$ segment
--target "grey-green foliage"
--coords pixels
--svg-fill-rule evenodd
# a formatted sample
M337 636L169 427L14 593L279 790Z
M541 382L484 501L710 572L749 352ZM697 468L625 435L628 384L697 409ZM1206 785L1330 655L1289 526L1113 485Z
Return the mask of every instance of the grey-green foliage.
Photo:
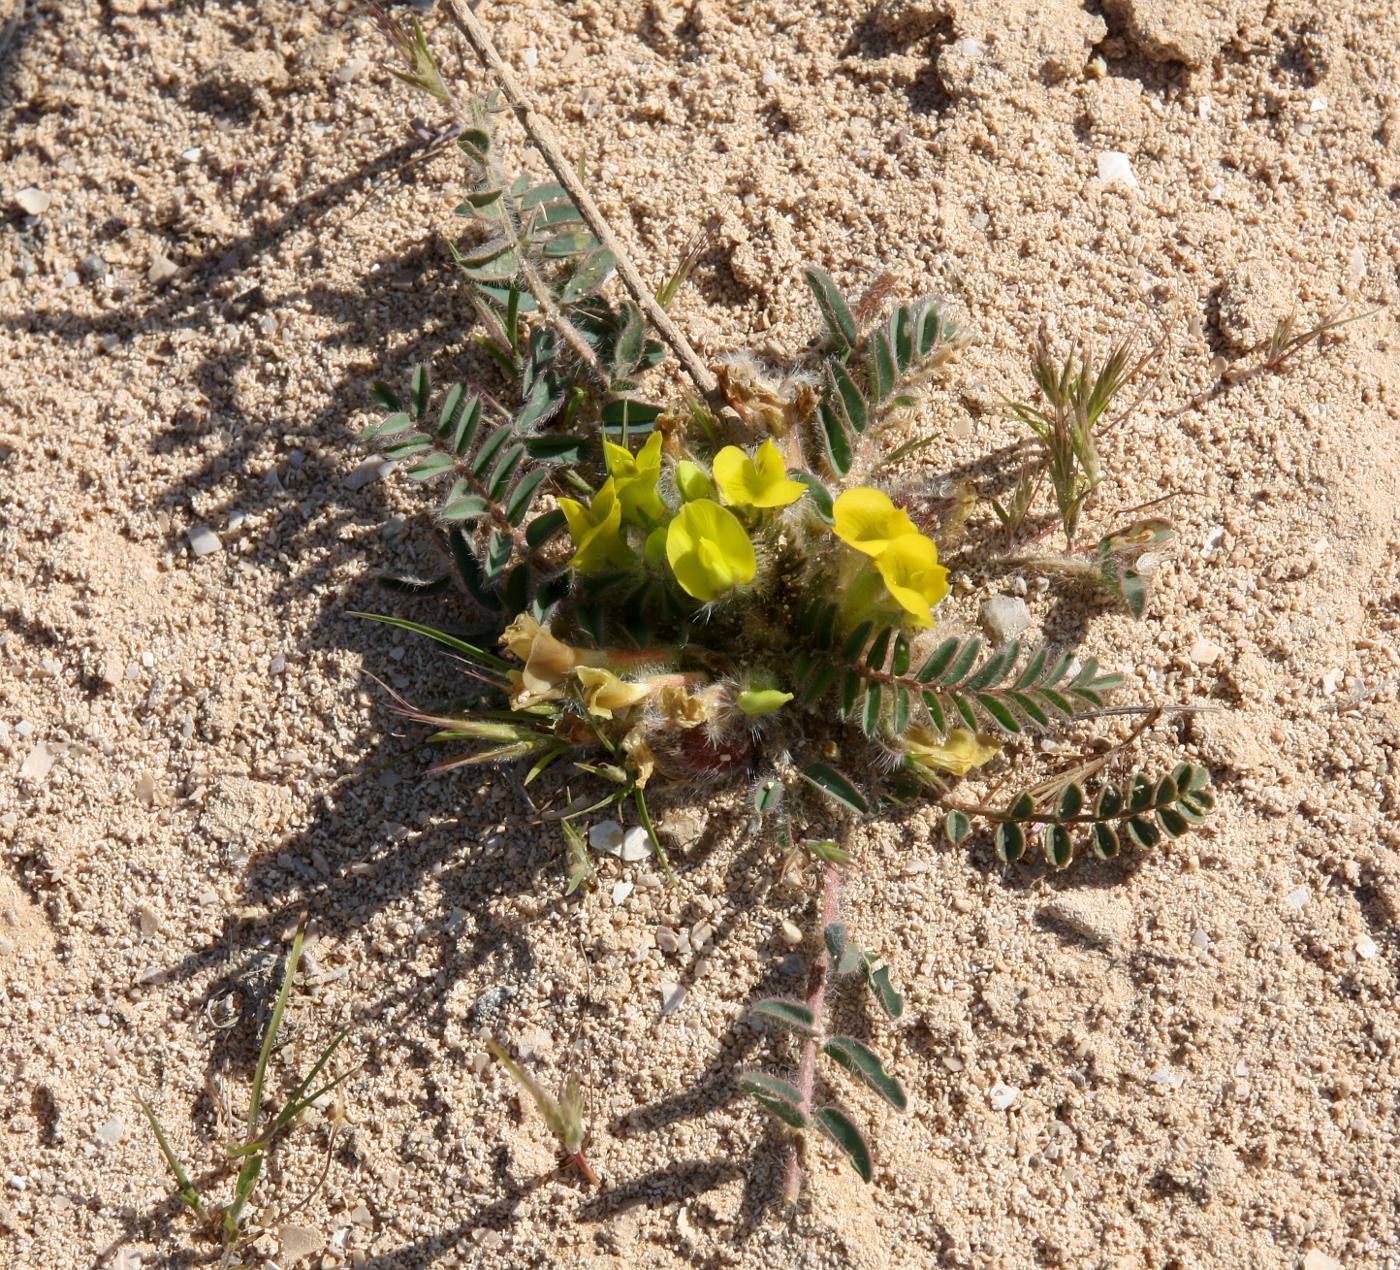
M863 332L836 284L822 269L811 267L804 271L827 331L827 353L822 367L826 385L818 407L820 439L828 467L836 477L846 477L860 462L862 440L878 435L884 425L916 404L920 389L968 339L955 323L947 317L938 301L932 297L896 307L884 323L869 333Z
M866 1042L847 1035L827 1035L824 1020L806 1002L766 997L751 1006L751 1016L795 1035L815 1047L819 1053L901 1113L908 1109L908 1097L901 1083L887 1069L882 1058ZM799 1132L813 1128L838 1146L862 1180L869 1182L873 1174L872 1152L867 1139L846 1110L836 1104L817 1105L811 1092L806 1097L792 1081L770 1073L753 1071L742 1073L738 1084L784 1123ZM876 959L850 940L846 925L833 921L823 930L825 964L833 981L859 976L867 985L884 1012L894 1020L903 1014L903 999L891 985L887 967L876 967Z

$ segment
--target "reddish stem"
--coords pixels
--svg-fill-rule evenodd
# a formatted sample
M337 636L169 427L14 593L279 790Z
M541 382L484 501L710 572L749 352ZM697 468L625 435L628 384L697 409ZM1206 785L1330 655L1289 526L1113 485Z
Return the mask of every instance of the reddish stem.
M826 928L836 920L840 878L839 865L829 861L824 867L821 917L818 935L820 952L811 967L806 1003L814 1019L816 1035L805 1041L800 1059L797 1085L802 1112L808 1117L812 1114L818 1048L824 1039L824 1005L828 977L831 967L825 939ZM802 1140L799 1136L791 1145L787 1163L784 1192L787 1203L796 1203L800 1195L802 1179Z
M581 1150L568 1154L566 1163L572 1164L578 1168L589 1184L596 1187L598 1183L598 1179L585 1158Z

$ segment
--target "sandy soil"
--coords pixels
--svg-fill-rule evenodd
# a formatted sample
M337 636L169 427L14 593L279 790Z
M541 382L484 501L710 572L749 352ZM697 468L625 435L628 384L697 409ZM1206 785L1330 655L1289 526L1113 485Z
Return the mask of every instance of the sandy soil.
M794 982L780 923L810 902L723 805L680 856L681 884L611 861L595 893L565 902L558 844L505 780L422 779L417 761L375 769L412 745L371 673L427 703L450 696L453 672L420 645L346 616L367 607L451 622L440 605L386 596L374 571L432 566L421 498L356 469L369 378L462 367L468 316L440 244L463 174L451 155L422 162L372 31L343 4L0 1L0 28L17 15L0 70L0 1262L30 1267L202 1265L216 1251L175 1203L136 1101L148 1095L196 1174L215 1165L241 1111L280 952L303 909L316 934L285 1057L301 1067L339 1026L364 1069L275 1154L253 1209L256 1264L323 1266L1379 1267L1400 1265L1399 944L1400 621L1395 529L1400 448L1400 10L1386 1L1044 0L1031 20L1014 0L493 2L481 8L654 278L706 216L723 225L677 315L708 355L751 340L796 350L814 329L798 266L816 260L853 291L887 268L905 293L945 293L978 337L919 422L993 449L1011 440L996 394L1026 391L1026 350L1038 330L1105 341L1161 317L1176 335L1163 383L1112 443L1100 521L1165 492L1182 537L1141 626L1098 611L1083 621L1085 643L1133 679L1127 695L1229 707L1158 728L1149 749L1198 755L1219 782L1220 817L1202 834L1123 866L1001 874L986 847L950 852L918 813L872 826L846 893L847 920L892 963L909 1005L898 1027L860 1016L914 1096L907 1118L842 1089L875 1130L878 1178L867 1188L821 1150L803 1213L778 1214L782 1140L733 1085L740 1064L789 1061L779 1045L735 1019L757 990ZM547 1080L587 1071L600 1191L558 1173L549 1137L479 1046L486 1029L515 1039ZM1220 380L1278 316L1381 305L1287 375ZM1035 633L1073 639L1079 619L1031 586ZM1098 178L1106 151L1127 154L1136 185ZM680 1008L661 1015L665 982L687 988ZM975 601L958 593L948 621L969 621ZM659 927L688 937L663 953Z

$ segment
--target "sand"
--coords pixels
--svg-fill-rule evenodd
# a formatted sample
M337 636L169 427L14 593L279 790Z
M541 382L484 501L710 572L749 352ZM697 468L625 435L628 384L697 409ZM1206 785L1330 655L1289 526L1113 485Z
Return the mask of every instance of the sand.
M1400 625L1396 519L1400 442L1400 10L1385 1L1046 0L1032 20L1012 0L487 2L481 10L651 278L664 276L697 224L718 217L718 238L674 312L707 358L747 343L794 353L816 329L799 266L817 261L853 292L888 270L904 295L939 290L977 337L915 425L950 440L927 461L1011 442L998 394L1026 394L1031 341L1172 331L1161 383L1110 441L1097 525L1164 493L1180 534L1143 622L1065 607L1028 578L1033 637L1074 638L1130 677L1122 698L1224 706L1153 729L1149 758L1184 752L1211 767L1220 814L1201 834L1119 865L1001 871L985 844L952 851L917 810L869 826L844 893L845 919L891 966L908 1004L897 1026L848 1001L841 1016L887 1053L914 1104L903 1118L836 1078L833 1088L873 1130L877 1177L868 1187L819 1147L802 1212L779 1212L783 1138L734 1084L741 1065L786 1066L792 1054L740 1017L756 992L796 985L782 921L808 922L814 878L788 875L724 800L669 808L691 831L674 888L647 866L605 861L598 891L566 901L560 846L504 777L423 777L414 728L395 721L385 684L426 705L449 700L461 681L422 644L347 616L362 608L451 622L460 610L385 594L375 572L433 567L427 500L361 466L369 383L429 359L444 378L464 366L470 316L442 246L465 175L452 154L424 158L408 120L431 115L390 81L375 33L346 4L0 1L0 158L0 1262L15 1267L206 1265L218 1250L175 1201L136 1100L148 1096L196 1176L215 1166L240 1117L279 958L303 909L315 934L278 1073L305 1066L340 1026L361 1070L276 1151L250 1210L250 1264L271 1266L1392 1267L1400 1263L1396 916L1400 903ZM488 1029L514 1042L548 1083L585 1073L600 1190L558 1170L550 1137L480 1046ZM1221 379L1277 319L1379 307L1280 374ZM968 575L946 607L950 630L972 623L978 592ZM542 172L507 125L509 161ZM436 43L457 68L446 23L431 18Z

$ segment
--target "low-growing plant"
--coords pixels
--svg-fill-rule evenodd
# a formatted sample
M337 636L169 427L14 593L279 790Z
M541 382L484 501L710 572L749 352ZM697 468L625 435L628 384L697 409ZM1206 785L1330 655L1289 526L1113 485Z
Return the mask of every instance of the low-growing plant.
M566 1163L575 1166L590 1184L597 1185L598 1180L583 1153L586 1136L582 1087L576 1075L569 1074L558 1096L550 1094L523 1065L512 1058L495 1039L487 1039L486 1048L505 1068L510 1075L530 1096L538 1113L560 1144Z
M821 334L793 364L775 367L742 348L705 367L645 286L474 14L451 0L445 10L496 77L504 98L456 110L472 189L461 209L477 231L452 251L479 312L498 383L433 390L426 367L413 371L406 395L376 384L385 413L362 436L417 482L441 484L436 518L450 568L395 584L419 595L445 593L457 579L470 612L467 635L389 615L375 618L438 641L467 664L482 692L466 709L405 711L451 751L438 768L517 762L565 833L569 891L592 884L593 868L577 820L605 812L638 822L663 869L673 872L646 802L655 787L746 788L751 829L769 834L786 859L817 858L827 879L807 1000L758 1002L754 1014L797 1034L804 1045L796 1080L754 1071L740 1082L787 1126L832 1137L863 1178L872 1176L871 1149L847 1112L817 1100L817 1059L827 1057L902 1111L907 1095L866 1043L826 1031L827 988L859 973L895 1016L901 1006L885 971L850 941L835 913L837 880L856 852L831 840L830 826L918 800L942 806L948 842L968 841L979 822L1007 865L1037 851L1056 870L1084 853L1106 858L1186 833L1213 805L1205 769L1177 763L1155 772L1117 771L1163 707L1106 705L1124 678L1069 650L933 634L953 565L973 580L1019 564L1096 580L1137 617L1147 610L1145 555L1171 538L1169 522L1149 519L1103 534L1087 556L1074 547L1092 493L1106 479L1100 448L1108 408L1156 357L1120 344L1101 366L1079 351L1057 361L1042 347L1032 366L1042 404L1012 407L1038 447L1000 516L1015 556L969 547L946 559L979 500L967 482L910 469L930 438L898 439L968 337L937 298L890 304L884 278L853 306L825 270L806 268ZM1031 780L1032 752L1020 741L1134 713L1144 717L1126 740ZM555 178L542 184L501 171L492 129L503 102L519 116ZM1047 479L1068 550L1060 557L1027 554L1021 526ZM671 347L695 392L648 402L638 385ZM408 82L441 83L416 20L399 41L417 60ZM583 775L595 791L576 797L568 780ZM978 798L962 790L985 776L994 784ZM609 298L614 267L625 294ZM802 1176L794 1154L788 1196Z
M268 1154L298 1117L349 1079L358 1068L322 1081L322 1074L349 1032L338 1032L321 1052L306 1075L293 1088L281 1107L270 1113L265 1108L268 1074L298 970L306 934L307 918L302 915L285 962L281 984L263 1038L252 1081L243 1137L227 1146L225 1166L215 1174L234 1173L234 1190L228 1202L214 1207L191 1178L164 1131L148 1101L141 1099L141 1105L163 1158L176 1181L178 1199L218 1231L223 1244L222 1266L229 1267L241 1264L239 1251L246 1239L243 1217L259 1180Z

